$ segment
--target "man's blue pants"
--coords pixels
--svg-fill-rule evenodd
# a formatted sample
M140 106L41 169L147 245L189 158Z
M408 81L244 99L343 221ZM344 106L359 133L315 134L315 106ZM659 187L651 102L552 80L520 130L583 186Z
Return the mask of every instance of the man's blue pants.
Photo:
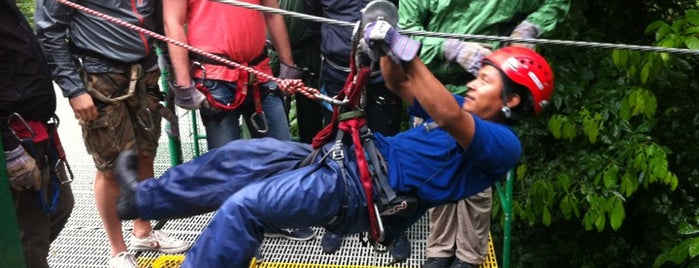
M339 233L356 233L366 231L368 224L366 202L357 174L355 158L351 150L343 149L345 157L342 170L336 161L328 158L303 167L298 167L299 163L310 154L311 148L305 144L266 139L261 139L233 141L194 160L174 167L158 178L147 180L139 184L136 195L139 212L143 219L156 219L179 218L200 214L219 209L194 245L187 254L183 267L247 267L259 246L266 228L296 228L325 225L335 218L344 205L342 220L335 231ZM332 147L326 146L324 152Z

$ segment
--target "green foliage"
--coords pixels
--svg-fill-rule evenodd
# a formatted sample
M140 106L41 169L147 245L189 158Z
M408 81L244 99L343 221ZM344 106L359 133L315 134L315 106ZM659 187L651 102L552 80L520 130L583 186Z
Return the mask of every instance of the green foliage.
M16 3L20 10L25 16L32 27L34 26L34 19L35 4L35 0L17 0Z
M695 167L699 157L699 109L696 104L699 100L698 65L696 56L649 52L542 46L540 50L552 63L556 77L556 93L552 101L553 111L547 116L518 126L525 151L516 175L513 209L515 216L512 251L515 267L593 267L662 266L669 263L682 267L696 267L699 263L698 230L693 228L678 229L679 226L699 226L699 205L693 196L699 196L699 170ZM682 48L696 48L699 35L699 14L696 1L677 1L670 3L601 0L573 2L568 22L557 30L561 39L588 40ZM639 29L638 25L649 25Z

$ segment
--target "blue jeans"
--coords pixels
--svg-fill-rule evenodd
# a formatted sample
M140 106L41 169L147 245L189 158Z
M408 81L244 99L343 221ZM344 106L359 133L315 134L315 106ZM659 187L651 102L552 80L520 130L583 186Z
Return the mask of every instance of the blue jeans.
M220 147L229 142L241 138L241 130L239 118L243 116L253 138L271 137L280 140L290 140L291 136L289 124L286 112L283 105L282 99L276 94L279 90L277 84L271 81L260 85L261 92L269 92L269 94L262 94L262 109L264 113L266 121L266 132L263 133L254 127L253 120L259 127L259 129L264 131L265 124L261 117L253 117L255 110L253 99L253 93L249 90L246 101L237 109L232 111L225 111L217 109L201 109L200 114L206 130L208 148L209 150ZM208 88L214 98L221 103L226 104L234 102L237 88L237 83L210 79L204 81L204 85Z
M364 232L369 225L368 212L353 150L346 146L344 150L343 168L330 158L318 159L310 166L296 167L311 151L311 145L265 138L259 139L234 141L211 151L191 161L173 167L156 179L145 180L138 185L135 196L139 214L142 219L164 219L187 217L219 209L186 256L182 267L246 267L257 251L263 238L263 230L279 228L301 228L315 226L324 226L334 220L333 232L343 235ZM405 230L426 212L426 206L407 218L392 216L385 217L386 238L388 244L396 235ZM332 143L323 148L322 156L331 148Z

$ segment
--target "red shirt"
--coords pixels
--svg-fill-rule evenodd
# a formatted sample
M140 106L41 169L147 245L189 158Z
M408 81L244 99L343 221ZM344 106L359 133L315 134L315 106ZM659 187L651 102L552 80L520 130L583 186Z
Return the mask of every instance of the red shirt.
M254 10L206 0L188 0L187 29L188 44L192 46L214 54L226 57L230 60L244 65L260 56L265 46L266 34L265 20L262 12ZM238 80L240 69L221 65L205 64L206 72L206 78L233 82ZM269 59L265 59L253 68L266 74L273 75L269 64ZM194 70L194 77L202 78L201 68ZM260 5L260 0L243 0L243 2ZM264 77L258 77L258 82L265 82L270 80Z

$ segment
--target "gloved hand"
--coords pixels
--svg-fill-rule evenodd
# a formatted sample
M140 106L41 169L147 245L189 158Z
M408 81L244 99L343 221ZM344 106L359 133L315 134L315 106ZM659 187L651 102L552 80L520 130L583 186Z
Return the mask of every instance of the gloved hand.
M510 37L516 38L531 39L539 37L539 28L535 25L525 20L516 27L511 34ZM522 43L511 43L508 45L515 46L526 47L534 50L535 44Z
M30 156L22 146L19 146L11 151L5 151L6 163L9 179L12 187L19 191L32 188L38 191L41 187L41 174L37 166L34 158Z
M447 39L443 44L443 48L445 59L449 62L455 62L459 64L467 71L475 76L476 76L482 65L482 60L493 52L490 49L486 48L481 44L472 42L464 42L454 39Z
M280 67L279 74L278 78L283 79L301 79L304 73L304 70L296 66L291 66L282 62L280 62Z
M359 42L361 43L360 47L374 60L378 60L378 56L383 55L387 55L393 59L396 63L410 61L416 57L421 47L421 43L406 36L402 35L386 21L382 20L377 20L366 25L364 29L364 38Z
M202 107L202 105L206 106L207 102L206 97L195 86L193 80L188 87L181 87L171 81L170 80L169 84L175 95L175 104L180 107L184 109L191 110L198 109Z
M305 86L303 80L301 80L304 73L304 70L295 66L291 66L280 61L280 69L278 78L285 80L278 84L279 88L283 94L291 95L297 92L301 92L305 94L303 90Z

